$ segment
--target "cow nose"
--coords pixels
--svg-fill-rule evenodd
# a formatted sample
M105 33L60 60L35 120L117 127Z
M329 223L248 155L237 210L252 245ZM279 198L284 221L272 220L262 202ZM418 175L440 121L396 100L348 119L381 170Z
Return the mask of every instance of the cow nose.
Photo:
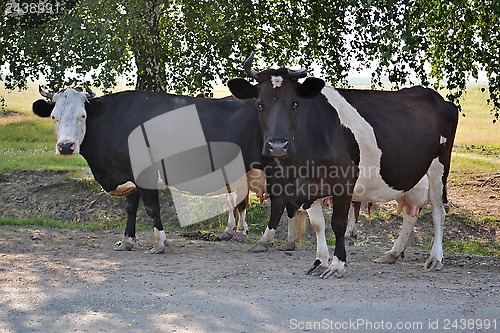
M68 155L73 154L73 153L75 149L75 143L70 141L71 142L62 142L58 143L57 148L60 154L63 155Z
M290 145L288 140L284 138L274 138L276 139L271 139L267 140L264 151L264 155L270 157L286 157L288 154Z

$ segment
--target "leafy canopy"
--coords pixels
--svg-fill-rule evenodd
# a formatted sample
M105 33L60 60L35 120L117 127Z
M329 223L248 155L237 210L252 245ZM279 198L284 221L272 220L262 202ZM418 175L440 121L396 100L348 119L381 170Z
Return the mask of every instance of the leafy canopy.
M334 85L346 85L348 72L361 68L372 68L372 85L377 87L385 76L397 87L411 83L449 89L448 99L457 103L465 90L468 79L477 79L480 72L485 72L488 82L489 103L496 119L500 108L500 52L500 0L408 0L404 1L388 0L278 0L272 1L250 0L235 1L183 0L119 0L38 0L38 8L15 8L15 0L1 3L0 62L7 88L24 87L28 81L44 77L52 90L67 86L90 85L110 90L119 78L124 78L138 89L167 90L182 93L209 92L214 81L226 81L231 77L242 75L242 62L253 50L266 65L299 65L307 69L316 63L321 69L321 76Z

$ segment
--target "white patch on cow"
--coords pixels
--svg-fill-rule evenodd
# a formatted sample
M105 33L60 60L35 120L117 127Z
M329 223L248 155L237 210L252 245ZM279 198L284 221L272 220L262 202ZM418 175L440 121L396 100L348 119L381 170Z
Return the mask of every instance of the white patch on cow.
M241 212L238 211L240 210L237 210L239 215L238 222L237 232L242 234L245 235L246 235L248 228L248 226L246 220L246 214L247 210L245 209Z
M446 213L442 201L443 187L442 177L444 173L444 165L439 160L439 158L435 158L431 164L427 174L429 179L429 198L432 208L432 213L434 225L434 235L433 244L430 256L426 263L426 267L433 270L437 270L441 269L443 256L442 242L445 219L445 215Z
M86 117L85 102L87 101L87 97L86 93L70 88L53 95L52 99L55 105L51 115L54 122L56 134L59 142L56 145L56 153L59 154L60 152L57 147L60 143L74 143L74 149L73 154L79 154L80 146L84 138L86 129Z
M447 142L447 138L442 136L440 136L440 144L445 144Z
M158 230L155 226L154 228L154 242L155 247L160 248L164 248L166 245L166 234L164 230Z
M275 234L276 230L274 229L269 229L269 227L266 227L266 229L264 233L259 242L260 243L271 243L273 242L275 238Z
M230 210L228 216L228 223L224 233L233 234L236 227L236 219L234 213L234 209L232 210Z
M271 76L271 81L273 89L281 87L283 80L282 76Z
M348 103L345 99L338 91L331 87L326 87L321 91L326 97L328 101L337 111L341 124L351 130L359 147L360 153L359 176L354 189L353 200L364 202L386 202L400 197L403 193L390 187L382 178L380 174L380 164L382 152L378 146L373 128L357 111L353 106Z
M356 221L355 217L355 213L353 205L351 204L348 214L348 221L345 234L345 238L347 239L351 239L351 234L352 236L355 227Z
M319 259L321 262L321 267L327 267L328 265L329 252L326 240L325 229L325 219L323 214L321 204L323 199L318 199L307 211L309 217L311 225L316 234L317 242L317 250L316 259Z

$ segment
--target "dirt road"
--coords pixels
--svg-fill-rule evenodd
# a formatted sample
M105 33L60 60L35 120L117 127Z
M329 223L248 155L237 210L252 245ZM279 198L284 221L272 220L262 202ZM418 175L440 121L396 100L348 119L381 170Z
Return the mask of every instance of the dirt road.
M79 230L1 226L0 234L0 332L283 332L306 331L367 332L441 332L447 330L457 332L495 332L500 330L500 258L446 254L443 271L427 272L420 267L429 253L422 251L409 251L402 262L392 265L375 264L371 261L383 252L383 248L364 246L349 246L348 273L344 278L323 280L316 276L307 276L303 273L314 261L314 244L306 243L296 252L279 252L275 250L257 254L246 252L251 245L189 240L169 233L170 243L165 255L148 255L143 253L151 243L152 234L148 232L139 234L141 241L135 250L128 252L112 252L112 243L122 237L118 231L86 232Z

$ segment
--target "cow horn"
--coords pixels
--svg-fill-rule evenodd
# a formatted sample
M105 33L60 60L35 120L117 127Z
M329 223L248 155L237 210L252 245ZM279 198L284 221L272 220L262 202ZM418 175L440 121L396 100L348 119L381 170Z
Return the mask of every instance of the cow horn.
M298 78L303 78L307 76L307 71L306 69L296 70L292 70L288 69L288 74L293 78L300 79Z
M244 63L244 68L248 75L253 78L256 79L258 78L258 72L255 72L257 71L251 69L254 58L254 53L253 51L249 57L248 57Z
M90 88L86 87L85 90L86 90L86 94L87 98L92 98L96 96L97 95L93 92L92 92Z
M41 86L39 86L39 93L44 97L49 98L47 99L52 99L54 95L53 93L48 93L44 91L43 90Z

